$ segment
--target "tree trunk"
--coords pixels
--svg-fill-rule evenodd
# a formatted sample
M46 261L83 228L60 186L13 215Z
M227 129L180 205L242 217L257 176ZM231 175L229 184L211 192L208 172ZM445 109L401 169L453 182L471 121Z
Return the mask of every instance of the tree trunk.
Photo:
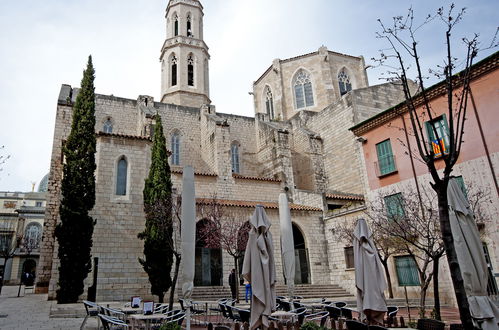
M447 185L441 184L433 188L437 191L439 211L440 227L447 257L447 259L450 271L457 303L460 314L461 321L465 330L474 330L468 302L464 286L464 282L458 261L451 230L449 216L447 193Z
M440 257L437 257L433 259L433 279L434 301L434 315L435 319L440 320L441 320L440 312L440 308L439 287L439 261Z
M420 318L425 318L426 306L426 297L428 285L427 284L423 284L423 286L421 286L420 295L420 309L419 314Z
M388 286L389 298L392 299L393 299L393 290L391 280L391 278L388 266L388 258L385 259L381 258L380 259L385 271L385 274Z
M172 280L172 284L170 289L170 293L168 310L171 311L173 308L176 285L178 278L179 270L181 259L181 255L175 253L175 263L174 276Z
M239 275L238 262L237 257L234 256L235 271L236 277L236 302L239 303L239 292L240 280Z

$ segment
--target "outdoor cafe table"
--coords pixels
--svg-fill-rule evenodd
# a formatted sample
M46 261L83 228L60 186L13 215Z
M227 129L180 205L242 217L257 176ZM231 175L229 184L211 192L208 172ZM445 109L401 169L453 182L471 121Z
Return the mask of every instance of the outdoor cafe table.
M145 323L145 330L149 330L152 321L160 321L166 318L167 316L163 314L152 314L148 315L140 314L133 314L129 315L129 317L130 322L131 320L132 330L135 329L139 328L140 330L140 325L141 323Z

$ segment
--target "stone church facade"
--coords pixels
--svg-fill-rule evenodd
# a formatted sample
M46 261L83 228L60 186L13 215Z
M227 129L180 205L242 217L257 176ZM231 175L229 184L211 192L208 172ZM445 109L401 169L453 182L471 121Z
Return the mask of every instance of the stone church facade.
M305 284L338 284L354 294L353 272L346 272L344 248L334 241L332 231L338 219L356 219L364 209L365 179L362 164L361 146L349 128L400 102L403 96L402 91L390 84L369 86L363 58L337 53L321 47L315 52L284 60L275 60L253 85L255 116L251 117L220 113L212 103L209 94L209 51L203 39L203 6L197 0L170 0L166 10L166 38L161 49L161 97L157 103L152 96L142 95L135 100L96 94L96 204L91 214L97 222L94 231L92 256L100 258L96 298L101 301L126 300L133 295L150 297L148 278L137 260L142 256L143 242L136 235L143 230L145 221L142 192L150 163L151 131L156 113L160 113L169 150L174 192L180 195L182 188L182 167L191 164L195 170L196 197L199 203L216 195L218 202L239 218L248 219L257 204L263 204L272 223L279 283L284 283L280 253L278 194L285 191L290 201L298 263L298 282ZM53 234L59 219L60 190L63 164L62 147L70 131L73 105L79 89L63 84L58 99L41 253L37 276L37 292L49 292L49 299L55 298L58 276L57 244ZM224 252L200 247L196 251L197 285L218 286L227 284L227 274L233 266L233 258ZM85 287L93 283L90 274Z

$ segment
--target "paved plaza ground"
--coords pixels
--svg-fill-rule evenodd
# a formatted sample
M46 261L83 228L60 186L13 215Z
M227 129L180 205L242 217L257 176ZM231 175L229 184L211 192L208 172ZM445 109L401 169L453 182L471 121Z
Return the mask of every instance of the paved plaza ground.
M44 330L61 329L79 329L84 317L60 318L49 318L51 309L54 315L54 310L61 311L61 305L57 305L55 301L47 301L47 294L35 294L29 293L23 296L23 291L21 290L21 297L17 297L18 286L4 286L0 298L0 330L13 330L36 329ZM443 319L448 323L459 323L459 315L456 308L443 307L442 312ZM84 329L97 329L97 323L95 318L89 318ZM398 314L407 318L407 312L406 308L401 308ZM411 315L414 319L418 314L417 309L411 307ZM81 306L78 303L78 310Z
M84 318L49 318L50 310L57 303L54 301L47 301L47 294L28 294L22 297L17 297L18 290L18 286L3 286L0 298L0 330L17 330L34 329L45 330L62 329L66 330L71 329L79 329ZM85 329L97 329L97 323L95 318L89 318Z

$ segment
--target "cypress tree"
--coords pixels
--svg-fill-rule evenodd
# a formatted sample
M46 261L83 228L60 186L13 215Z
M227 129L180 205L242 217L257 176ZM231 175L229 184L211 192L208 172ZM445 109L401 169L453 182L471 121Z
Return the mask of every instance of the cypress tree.
M159 296L159 302L163 302L164 296L171 286L172 282L170 274L173 262L173 252L169 243L173 232L172 213L172 198L171 193L172 189L171 176L165 139L160 115L158 113L155 118L156 122L153 138L153 142L151 154L151 164L148 176L145 181L145 185L143 193L144 203L144 210L146 217L145 230L137 236L144 241L144 258L139 258L139 262L147 273L151 284L151 294Z
M96 146L95 127L95 114L94 71L91 55L89 56L86 70L84 71L80 89L73 110L71 131L63 148L65 160L63 167L63 177L61 185L62 199L60 207L60 222L54 231L59 244L58 255L60 261L59 272L59 288L57 292L57 303L75 303L84 290L84 281L91 269L91 257L92 237L95 221L89 216L89 212L95 205L95 178L94 173L96 168L95 159Z

